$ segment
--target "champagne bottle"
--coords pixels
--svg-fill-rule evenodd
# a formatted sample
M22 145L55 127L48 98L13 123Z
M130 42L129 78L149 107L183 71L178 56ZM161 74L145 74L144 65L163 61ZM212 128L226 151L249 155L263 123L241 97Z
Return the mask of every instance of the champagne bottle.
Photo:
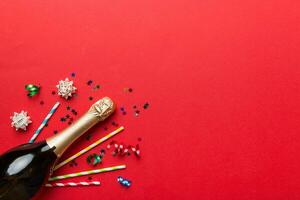
M107 97L104 97L91 106L91 108L80 118L72 125L60 133L49 138L42 142L30 144L24 144L13 148L0 156L0 200L24 200L35 199L38 193L45 182L52 173L53 168L56 162L71 144L93 126L99 122L105 120L114 111L115 106L111 99Z

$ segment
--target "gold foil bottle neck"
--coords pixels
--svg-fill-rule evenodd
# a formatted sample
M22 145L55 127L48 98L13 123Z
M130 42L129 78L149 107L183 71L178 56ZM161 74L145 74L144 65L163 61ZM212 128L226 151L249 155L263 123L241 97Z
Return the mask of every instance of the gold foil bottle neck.
M59 158L67 148L76 140L87 131L96 124L101 121L103 121L113 113L115 109L115 105L113 101L108 97L104 97L92 105L89 110L74 123L69 127L64 130L60 133L51 137L46 140L50 148L55 147L54 151Z

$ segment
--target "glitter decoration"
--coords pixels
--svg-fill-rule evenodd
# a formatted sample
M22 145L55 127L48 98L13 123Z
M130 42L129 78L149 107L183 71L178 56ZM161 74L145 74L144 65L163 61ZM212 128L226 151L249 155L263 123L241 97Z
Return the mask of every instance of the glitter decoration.
M94 92L95 91L100 89L100 85L98 83L97 85L93 87Z
M90 85L88 86L92 85L93 81L91 80L90 79L87 83L87 85Z
M116 127L119 126L114 120L111 124Z
M120 109L123 115L126 115L128 113L126 112L124 107L121 107Z
M101 149L100 152L103 156L105 153L105 149Z
M91 165L95 166L100 163L102 162L103 156L102 154L99 155L95 153L93 154L92 154L87 157L87 163L89 164L93 164Z
M91 138L91 134L89 134L86 136L86 140L90 140Z
M131 88L126 87L122 90L125 92L129 92L129 93L133 92L133 89Z
M137 109L134 113L135 116L138 117L140 113L139 109L138 111Z
M76 110L74 109L73 109L70 111L74 114L72 115L77 115L78 114Z
M31 121L29 115L28 117L27 112L23 111L19 112L21 113L14 112L14 115L9 118L12 120L11 126L16 128L16 130L21 129L25 131L26 131L26 127L31 123L33 122Z
M147 109L149 107L149 103L146 102L143 107L145 109Z
M123 186L129 188L131 186L132 182L131 181L120 176L118 176L117 181Z
M72 94L74 94L76 90L76 87L73 86L73 81L69 81L69 79L67 78L64 80L60 80L58 85L56 86L58 89L58 95L64 97L65 99L69 99L67 98L72 97Z
M28 84L24 86L26 87L25 88L28 92L27 96L31 97L39 93L40 87L32 84Z

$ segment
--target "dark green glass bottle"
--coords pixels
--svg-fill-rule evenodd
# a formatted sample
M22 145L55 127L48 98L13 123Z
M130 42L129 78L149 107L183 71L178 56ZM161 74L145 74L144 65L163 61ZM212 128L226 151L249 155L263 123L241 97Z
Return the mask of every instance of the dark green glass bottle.
M51 149L45 141L38 143L21 145L10 150L0 157L0 200L24 200L33 198L40 188L44 183L46 178L49 176L50 168L54 163L57 158L56 154L54 152L54 147Z

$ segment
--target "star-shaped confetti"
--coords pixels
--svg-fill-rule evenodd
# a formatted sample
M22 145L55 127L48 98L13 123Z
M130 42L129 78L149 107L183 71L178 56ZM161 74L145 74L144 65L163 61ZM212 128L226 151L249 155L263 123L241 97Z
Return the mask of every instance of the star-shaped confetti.
M65 98L65 99L69 99L67 98L72 97L72 94L74 94L76 90L76 87L73 86L73 81L69 81L69 79L67 78L64 80L60 80L58 85L56 86L58 89L58 95L59 95Z
M21 113L14 112L14 115L9 118L13 120L12 121L11 126L16 128L16 130L20 129L24 129L22 130L26 131L26 127L31 123L33 122L31 121L29 115L28 117L27 112L23 111L19 112Z

